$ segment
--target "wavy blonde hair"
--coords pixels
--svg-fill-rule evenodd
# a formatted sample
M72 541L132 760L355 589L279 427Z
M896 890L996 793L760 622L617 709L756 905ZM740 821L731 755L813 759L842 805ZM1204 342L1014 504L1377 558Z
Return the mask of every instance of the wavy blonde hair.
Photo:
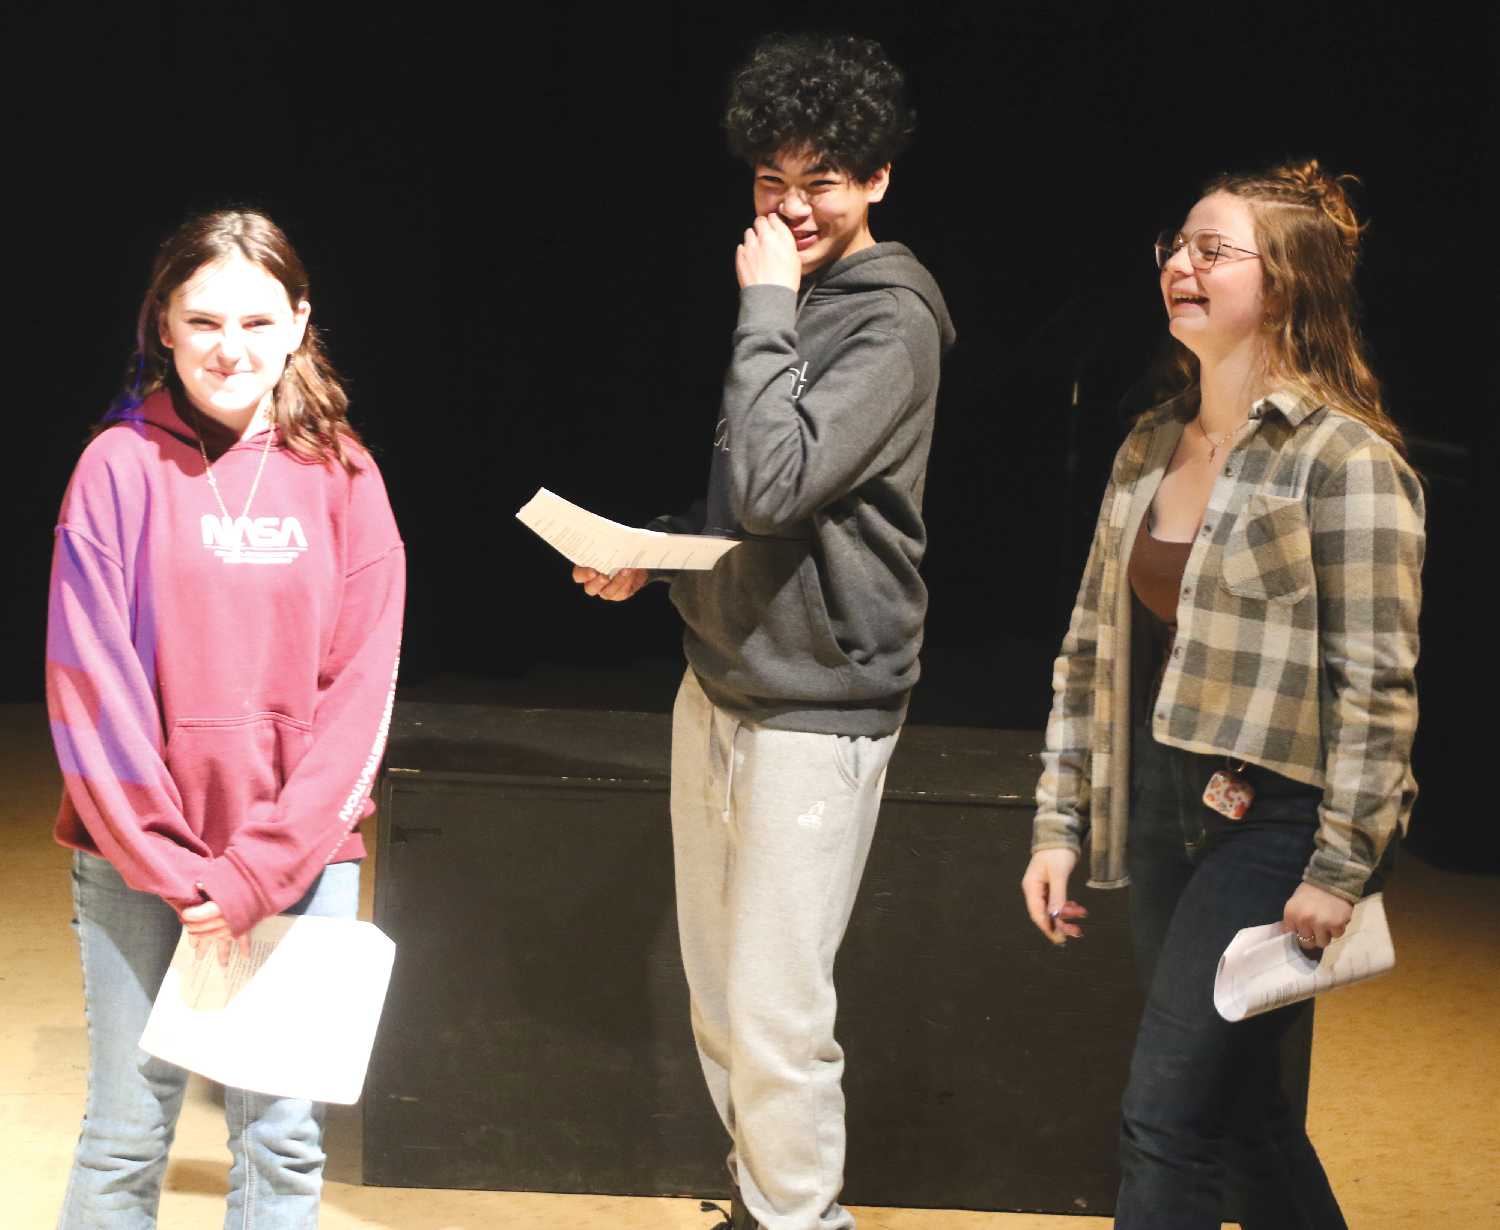
M1364 224L1357 217L1345 186L1360 182L1352 175L1331 175L1314 159L1277 165L1257 174L1219 176L1204 186L1203 197L1225 192L1249 202L1254 221L1256 247L1261 257L1264 281L1267 376L1315 402L1327 404L1364 423L1404 455L1403 434L1385 409L1379 383L1369 365L1358 323L1358 300L1354 281ZM1172 347L1180 385L1198 382L1198 362L1189 350L1174 341Z
M309 297L309 278L305 268L285 233L267 215L248 209L228 209L197 215L178 227L160 246L137 318L135 345L125 388L101 426L116 421L155 391L179 387L171 352L161 344L158 321L174 293L204 266L238 253L280 282L293 306ZM291 353L273 392L273 416L283 442L296 455L309 461L336 462L352 473L358 468L345 445L364 446L347 418L348 398L339 377L325 353L315 326L309 322L299 347Z

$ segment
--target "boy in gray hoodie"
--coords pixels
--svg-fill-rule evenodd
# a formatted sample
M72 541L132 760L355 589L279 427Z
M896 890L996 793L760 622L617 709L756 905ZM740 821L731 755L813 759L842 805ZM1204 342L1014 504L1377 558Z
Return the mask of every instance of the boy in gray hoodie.
M921 509L941 358L955 335L937 283L902 244L874 240L868 220L914 127L902 76L877 44L856 37L774 37L762 41L733 79L725 121L732 149L753 167L755 218L735 253L741 296L705 501L657 528L742 538L711 572L682 572L672 579L671 598L684 619L688 667L674 709L671 802L679 925L696 1039L709 1090L730 1137L735 1230L844 1230L854 1219L838 1202L844 1158L843 1055L834 1035L836 1000L832 973L874 831L885 774L917 675L927 591L918 573L926 538ZM615 601L632 597L649 577L634 569L607 576L579 567L573 574L588 594Z

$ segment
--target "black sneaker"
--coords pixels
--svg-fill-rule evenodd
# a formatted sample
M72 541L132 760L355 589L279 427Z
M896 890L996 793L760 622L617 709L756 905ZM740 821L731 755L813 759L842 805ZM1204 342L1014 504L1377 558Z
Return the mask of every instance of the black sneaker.
M733 1223L732 1214L728 1213L719 1205L711 1201L703 1200L700 1204L700 1210L706 1213L711 1212L717 1213L723 1220L708 1228L708 1230L733 1230Z
M728 1213L718 1204L708 1201L700 1201L700 1211L717 1213L723 1220L708 1228L708 1230L761 1230L760 1224L754 1219L741 1201L736 1191L731 1200L731 1207Z

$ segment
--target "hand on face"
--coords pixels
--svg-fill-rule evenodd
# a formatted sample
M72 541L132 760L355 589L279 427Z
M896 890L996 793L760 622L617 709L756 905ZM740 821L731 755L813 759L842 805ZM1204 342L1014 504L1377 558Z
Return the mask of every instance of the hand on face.
M736 271L740 287L765 284L783 286L795 292L799 289L802 269L796 241L791 231L775 212L756 217L755 224L744 232L744 237L735 254Z

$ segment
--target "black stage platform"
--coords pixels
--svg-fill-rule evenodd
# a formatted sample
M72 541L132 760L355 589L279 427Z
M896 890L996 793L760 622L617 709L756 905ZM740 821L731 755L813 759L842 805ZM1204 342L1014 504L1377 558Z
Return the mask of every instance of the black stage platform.
M375 920L399 945L392 986L363 1101L363 1181L378 1185L647 1194L724 1194L726 1141L705 1093L689 1029L686 991L677 951L667 804L669 720L664 714L409 703L398 705L382 788ZM890 771L879 830L838 970L850 1136L846 1199L855 1204L1108 1213L1113 1199L1118 1105L1140 1006L1129 955L1125 893L1074 891L1091 909L1087 939L1055 950L1033 932L1020 900L1037 770L1038 733L915 725L905 731ZM1311 1027L1293 1042L1294 1096L1305 1105Z

